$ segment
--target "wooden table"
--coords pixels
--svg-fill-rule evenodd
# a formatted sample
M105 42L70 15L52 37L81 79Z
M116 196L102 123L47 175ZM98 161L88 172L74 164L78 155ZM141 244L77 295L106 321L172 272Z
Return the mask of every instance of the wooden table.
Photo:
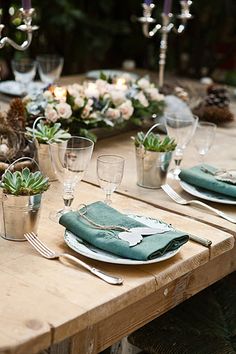
M147 323L236 269L236 249L234 245L235 225L230 223L203 210L187 206L181 206L174 203L160 190L149 190L137 186L134 153L134 149L130 138L131 132L116 138L102 140L97 143L91 165L84 182L80 183L74 203L89 203L103 198L103 192L96 186L95 169L96 155L106 152L113 152L126 156L126 166L124 179L118 193L113 194L113 206L122 211L130 210L134 213L158 218L169 223L181 230L211 239L213 243L211 250L191 241L184 245L175 257L166 261L149 265L133 266L118 265L83 259L105 271L123 278L125 283L121 286L111 286L92 275L85 270L73 265L63 264L57 261L50 261L41 257L28 243L11 242L0 238L0 319L0 354L35 354L51 345L54 349L53 353L59 353L63 343L64 353L71 354L91 354L99 352L131 332ZM39 236L48 246L57 251L65 251L75 255L63 242L64 229L48 219L49 212L59 208L60 183L54 182L44 196L42 212L39 228ZM207 155L211 162L218 162L223 165L235 163L235 156L232 147L234 137L232 130L218 129L217 141L221 142ZM193 162L193 146L185 154L184 165L188 166ZM236 217L235 206L221 207ZM223 154L222 144L225 149Z

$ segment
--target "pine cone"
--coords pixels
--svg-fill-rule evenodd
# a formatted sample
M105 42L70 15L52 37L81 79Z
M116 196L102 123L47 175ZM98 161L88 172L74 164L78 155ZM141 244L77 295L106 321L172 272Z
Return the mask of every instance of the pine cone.
M25 124L26 120L24 104L20 98L16 98L12 100L10 104L10 107L7 113L7 120L9 125L16 130L20 131L25 130Z
M221 124L230 122L234 120L234 116L233 115L228 108L225 107L223 108L215 106L207 106L203 103L201 103L198 107L193 110L193 113L198 116L200 120L203 120L211 122L218 124Z
M205 105L208 106L216 106L220 108L229 107L230 102L229 95L229 94L226 88L221 86L213 85L212 85L208 87L207 92L208 94L205 99Z

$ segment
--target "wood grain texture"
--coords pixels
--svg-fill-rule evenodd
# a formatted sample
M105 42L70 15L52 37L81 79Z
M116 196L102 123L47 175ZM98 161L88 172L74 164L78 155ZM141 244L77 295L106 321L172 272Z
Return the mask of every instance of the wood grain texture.
M133 320L122 328L123 317L126 313L128 322L132 318L136 303L140 304L144 303L144 311L138 315L136 326L141 325L160 313L155 308L155 303L148 303L156 299L161 302L160 295L166 286L178 290L170 290L170 298L161 305L161 313L183 300L189 281L183 280L187 278L205 264L209 264L209 259L217 259L234 246L234 238L229 234L193 220L160 209L124 196L114 195L114 206L120 210L131 209L134 213L147 215L159 218L186 232L197 233L210 238L213 243L211 251L201 245L191 242L184 245L178 255L168 261L149 265L132 267L108 264L87 260L87 262L115 275L123 277L125 285L116 287L103 282L86 271L76 266L62 264L57 261L50 261L42 257L26 242L20 243L0 240L1 259L0 280L4 287L0 294L0 312L1 316L0 335L10 339L1 347L2 353L8 353L25 354L29 348L32 354L46 348L51 344L60 342L70 337L78 335L81 348L77 353L83 353L85 347L91 347L91 353L95 353L98 349L111 344L126 333L134 329ZM65 251L74 254L63 242L64 228L51 222L48 217L51 210L59 208L58 197L60 190L60 184L56 181L45 194L39 229L39 236L48 246L57 251ZM88 203L100 199L101 195L100 189L85 183L81 183L74 203ZM110 320L117 317L114 324L118 334L114 335ZM76 353L73 348L78 346L72 342L70 348L72 354Z

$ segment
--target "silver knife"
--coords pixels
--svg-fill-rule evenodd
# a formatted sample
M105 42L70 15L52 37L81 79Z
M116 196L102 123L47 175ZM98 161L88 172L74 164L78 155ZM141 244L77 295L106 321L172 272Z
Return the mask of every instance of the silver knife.
M190 234L189 237L189 239L202 245L209 248L211 246L212 242L211 240L204 238L194 235Z

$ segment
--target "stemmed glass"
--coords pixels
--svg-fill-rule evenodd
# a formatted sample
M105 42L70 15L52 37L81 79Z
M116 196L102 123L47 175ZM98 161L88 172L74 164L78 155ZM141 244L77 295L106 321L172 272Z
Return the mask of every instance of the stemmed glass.
M123 157L116 155L100 155L97 159L97 175L100 186L104 191L106 196L104 201L108 206L112 203L111 199L111 195L121 183L123 177L124 167L124 161L125 161Z
M48 55L40 55L36 57L37 62L38 66L38 70L41 81L47 85L53 84L53 83L59 79L63 68L64 60L63 58L57 55L52 55L46 54Z
M165 120L165 125L168 135L172 138L174 138L177 144L174 154L175 169L170 170L168 176L178 180L179 178L178 176L180 172L180 165L183 158L184 151L191 140L195 132L198 122L198 116L191 116L183 118L178 115L172 115L170 116L166 116L164 122Z
M94 144L92 140L82 137L78 137L74 136L66 141L59 144L56 143L50 144L50 153L51 157L52 165L57 176L59 181L63 184L63 194L64 208L60 210L53 216L51 215L52 219L57 220L66 212L71 211L71 205L74 199L74 192L76 187L83 177L85 172L86 171L92 155Z
M216 129L216 124L209 122L199 122L197 126L196 131L194 137L194 144L200 156L200 160L202 164L204 161L205 156L211 147L215 137Z
M15 81L19 83L21 87L21 93L22 95L27 94L27 88L29 84L33 81L36 74L36 63L34 60L27 58L23 58L21 59L14 59L11 61L11 65L13 73L15 77Z

